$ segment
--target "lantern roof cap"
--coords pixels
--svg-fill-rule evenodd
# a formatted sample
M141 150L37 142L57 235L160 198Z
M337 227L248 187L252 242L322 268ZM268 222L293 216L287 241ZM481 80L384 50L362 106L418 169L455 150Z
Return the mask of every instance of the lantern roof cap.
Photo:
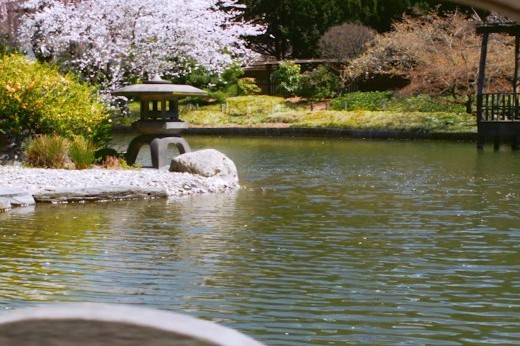
M162 77L158 74L156 74L152 79L144 81L144 84L173 84L169 81L161 78Z
M188 85L175 84L163 79L158 74L152 79L140 84L134 84L117 89L112 92L112 95L121 96L137 97L144 96L149 96L153 95L158 96L184 97L189 96L199 96L206 95L206 92L198 88Z

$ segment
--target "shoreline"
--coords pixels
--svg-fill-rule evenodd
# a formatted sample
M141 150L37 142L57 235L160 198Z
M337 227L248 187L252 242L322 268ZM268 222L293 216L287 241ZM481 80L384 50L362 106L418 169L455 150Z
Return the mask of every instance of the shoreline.
M460 141L476 142L477 138L477 133L468 132L464 133L452 133L442 132L434 133L409 132L378 130L356 130L332 128L317 128L295 127L261 127L257 128L247 127L217 127L213 128L203 127L190 127L182 134L193 135L217 135L240 136L277 137L311 137L334 138L374 139L416 140L437 140Z
M477 132L419 132L376 130L358 130L335 128L287 127L289 126L267 127L250 127L224 126L216 127L190 126L188 123L188 128L182 132L182 135L235 136L276 137L301 137L334 138L371 139L417 140L435 140L454 141L477 142ZM138 132L130 126L113 126L112 134L138 134Z
M97 168L86 170L69 170L30 168L10 165L0 166L0 211L11 209L11 206L20 206L31 200L35 203L66 203L92 201L105 201L154 198L172 198L200 194L229 192L239 188L238 184L229 183L217 177L209 178L187 173L174 173L164 169L143 168L132 170L110 170ZM368 139L381 140L427 140L477 142L477 133L472 132L460 133L448 133L444 132L432 133L409 132L378 130L358 130L331 128L290 127L282 124L277 127L212 127L192 126L183 131L183 135L217 136L287 137ZM130 126L114 126L112 130L114 134L139 134ZM20 204L15 196L22 196Z
M0 210L8 210L15 206L22 206L37 203L63 203L93 201L103 201L158 198L172 198L203 194L231 192L239 188L238 183L230 183L218 177L205 177L195 174L170 172L166 169L145 168L130 170L110 170L97 168L85 170L46 169L38 168L26 168L18 166L0 166Z

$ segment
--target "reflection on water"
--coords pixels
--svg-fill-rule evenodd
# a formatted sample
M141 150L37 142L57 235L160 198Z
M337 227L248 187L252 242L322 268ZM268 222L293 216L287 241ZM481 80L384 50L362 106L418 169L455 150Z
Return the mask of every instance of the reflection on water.
M270 345L414 344L440 344L444 345L520 343L520 207L520 155L509 151L478 153L472 144L355 141L339 140L195 138L188 140L193 148L216 147L237 163L243 188L235 193L165 200L53 206L43 205L0 215L0 307L8 309L55 301L87 301L138 304L187 313L234 327Z

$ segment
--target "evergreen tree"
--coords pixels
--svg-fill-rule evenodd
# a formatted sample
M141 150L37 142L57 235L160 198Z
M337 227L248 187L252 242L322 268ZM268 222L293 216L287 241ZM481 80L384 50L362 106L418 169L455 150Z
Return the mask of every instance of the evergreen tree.
M389 30L393 21L400 19L404 13L415 13L426 12L426 9L439 7L440 11L462 7L455 4L432 0L239 0L236 2L244 7L234 7L240 14L238 18L264 25L267 30L261 35L247 38L250 48L259 53L279 59L292 58L309 58L318 56L318 42L320 38L330 27L348 22L364 24L380 32Z
M240 0L239 2L247 7L242 10L241 18L256 23L266 25L265 33L256 37L248 37L251 48L259 53L281 59L289 57L308 57L316 54L316 43L328 27L338 23L341 16L336 5L337 0Z

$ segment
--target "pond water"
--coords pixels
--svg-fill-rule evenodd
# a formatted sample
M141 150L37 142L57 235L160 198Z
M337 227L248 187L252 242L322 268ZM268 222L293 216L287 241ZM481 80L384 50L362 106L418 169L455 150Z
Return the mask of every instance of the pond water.
M227 154L237 164L243 188L234 193L164 200L65 205L41 205L0 214L0 308L8 310L50 302L84 301L133 304L186 313L233 327L269 345L311 345L380 344L407 345L520 344L520 153L508 150L476 152L474 144L461 143L304 139L189 137L193 149L213 147Z

